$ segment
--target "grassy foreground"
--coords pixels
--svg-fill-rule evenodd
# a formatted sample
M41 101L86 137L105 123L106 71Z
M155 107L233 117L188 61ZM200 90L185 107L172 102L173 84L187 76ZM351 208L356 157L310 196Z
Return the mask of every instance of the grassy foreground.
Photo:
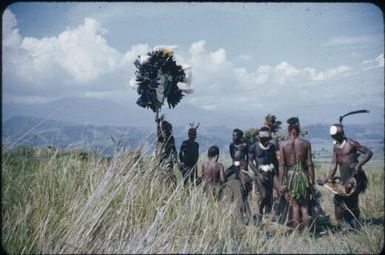
M219 203L204 194L201 186L184 188L178 175L179 184L175 189L162 181L159 164L149 156L144 156L140 151L124 150L116 153L111 161L103 159L95 154L87 155L74 151L64 153L52 150L37 152L33 150L21 150L12 152L2 152L2 244L6 252L13 254L26 253L159 253L327 253L380 253L384 245L384 167L382 162L368 164L365 168L370 185L366 193L360 196L361 216L361 231L341 234L330 232L320 238L296 232L288 233L287 228L272 221L266 216L260 226L245 226L232 216L234 205ZM322 207L334 221L332 195L320 188L323 195L321 202ZM256 211L256 194L250 196L252 212ZM326 172L325 168L316 169L316 176Z

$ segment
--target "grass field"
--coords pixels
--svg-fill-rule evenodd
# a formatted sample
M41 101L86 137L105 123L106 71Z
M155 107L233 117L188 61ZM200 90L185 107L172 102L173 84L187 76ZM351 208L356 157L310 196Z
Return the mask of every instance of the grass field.
M174 188L163 182L159 174L162 170L158 163L151 157L143 154L138 150L124 150L116 152L111 160L104 159L96 154L86 154L78 151L62 152L55 150L37 150L25 148L11 151L2 151L2 245L9 254L30 253L207 253L315 253L321 254L352 253L380 253L384 245L384 166L382 161L371 161L364 167L369 179L369 188L360 198L362 228L359 232L336 233L331 231L322 236L311 235L299 232L288 232L285 226L272 222L269 216L264 218L261 225L244 225L234 218L232 212L235 205L219 203L204 194L201 186L183 188L183 184ZM321 204L334 223L332 194L320 188L322 193ZM252 213L256 212L256 196L254 192L250 198ZM316 176L327 172L326 167L317 167ZM180 184L181 176L176 172Z

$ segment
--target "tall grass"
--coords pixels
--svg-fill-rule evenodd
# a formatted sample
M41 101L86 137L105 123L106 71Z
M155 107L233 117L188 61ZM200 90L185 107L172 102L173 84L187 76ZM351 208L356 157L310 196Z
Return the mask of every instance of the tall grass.
M77 152L63 153L59 151L47 151L37 155L33 151L23 155L19 152L2 152L2 243L8 253L146 253L351 253L379 253L383 247L384 238L383 225L370 224L369 219L384 218L384 172L383 165L367 169L370 185L368 191L361 197L362 219L362 227L360 231L346 234L329 233L321 238L297 232L289 233L285 226L272 222L268 215L259 226L242 224L233 214L235 205L219 202L204 193L201 187L184 186L180 175L177 171L178 184L175 188L162 179L162 168L154 158L147 156L139 150L118 150L112 160L106 160L96 154L90 154L87 159ZM321 202L328 214L333 214L332 194L325 192ZM253 194L251 203L253 212L257 210ZM322 168L317 174L327 171Z

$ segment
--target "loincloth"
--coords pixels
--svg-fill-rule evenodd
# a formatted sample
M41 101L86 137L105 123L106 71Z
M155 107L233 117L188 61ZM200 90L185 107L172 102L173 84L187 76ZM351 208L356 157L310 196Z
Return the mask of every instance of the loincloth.
M303 203L309 200L313 191L313 187L310 181L309 177L304 169L299 169L295 170L295 166L289 166L291 167L286 167L286 181L289 193L290 200L294 199L298 202ZM296 171L302 171L297 173L296 172ZM289 175L290 172L290 177Z
M271 172L274 175L278 175L277 170L273 164L271 162L270 164L260 165L259 164L258 169L260 173L267 173Z

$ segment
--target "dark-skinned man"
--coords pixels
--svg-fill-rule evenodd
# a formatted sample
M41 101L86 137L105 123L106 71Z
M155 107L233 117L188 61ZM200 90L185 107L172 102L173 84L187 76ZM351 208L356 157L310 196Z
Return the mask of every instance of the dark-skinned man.
M288 126L289 138L280 143L279 174L279 182L281 185L281 192L282 194L287 187L288 191L288 198L290 205L292 214L291 219L291 226L295 228L302 222L305 228L309 227L310 223L308 211L310 197L314 183L314 172L311 151L311 144L306 140L299 137L300 133L300 126L299 119L295 117L292 117L287 120ZM304 189L302 194L297 193L298 190L294 188L299 179L296 177L300 175L305 178L301 179L307 187ZM299 175L294 175L294 172L298 173ZM284 180L285 178L285 186L283 186Z
M348 222L352 228L359 228L359 224L357 220L359 219L360 213L358 202L359 200L359 194L365 191L367 187L367 178L365 173L362 169L363 165L370 160L373 154L367 147L361 145L356 141L345 137L343 125L341 124L335 124L330 127L330 135L336 141L333 150L333 157L329 175L324 178L324 182L331 179L335 174L338 166L342 182L346 186L350 183L353 177L356 182L356 190L349 196L335 195L334 199L335 211L335 217L338 223L341 223L343 219ZM362 154L361 161L357 158Z
M182 173L184 180L184 185L186 185L188 181L189 177L191 179L191 183L194 184L197 177L197 164L199 156L199 144L195 141L197 134L197 128L199 127L199 123L195 128L194 126L190 124L190 128L188 131L188 139L182 142L179 153L179 158L182 165Z
M239 167L239 160L235 160L235 158L240 159L242 159L248 162L248 145L243 140L243 131L239 129L235 129L233 130L232 139L233 141L229 146L230 155L232 159L234 164Z
M211 193L216 197L218 198L220 191L221 186L225 181L224 172L224 168L222 164L218 162L219 156L219 148L216 146L211 146L208 150L208 160L203 166L203 170L202 179L204 186L204 190L209 193Z
M250 148L249 153L249 165L252 171L255 173L256 177L255 181L257 189L260 194L259 205L259 211L258 220L262 219L263 212L265 209L265 213L270 213L272 208L273 198L273 183L275 180L277 184L277 188L279 191L278 176L278 159L277 159L274 145L270 143L271 135L270 128L265 126L261 128L260 127L258 135L257 142L253 144Z
M177 153L175 145L175 140L172 134L172 125L168 121L164 120L163 116L160 118L156 118L157 128L157 144L156 155L159 159L160 163L165 166L165 172L161 174L163 174L165 180L171 183L175 186L176 184L176 177L173 171L174 162L177 162Z

